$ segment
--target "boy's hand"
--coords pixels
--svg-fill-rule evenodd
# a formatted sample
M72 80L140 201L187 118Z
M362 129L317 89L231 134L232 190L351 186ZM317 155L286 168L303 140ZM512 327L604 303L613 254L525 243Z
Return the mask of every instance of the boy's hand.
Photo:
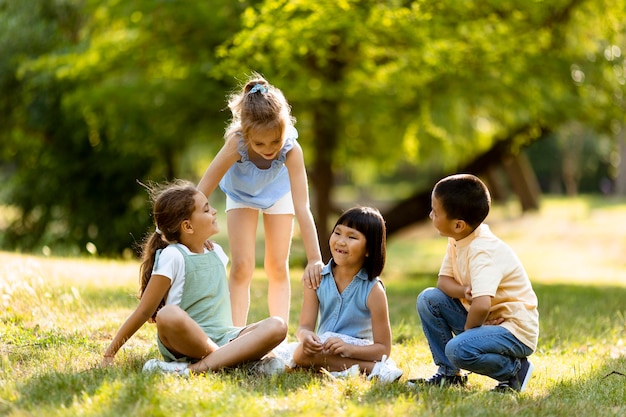
M497 318L493 319L489 319L485 321L483 325L498 325L504 322L505 321L504 318Z
M465 289L465 298L471 306L472 302L472 299L471 286L467 286Z

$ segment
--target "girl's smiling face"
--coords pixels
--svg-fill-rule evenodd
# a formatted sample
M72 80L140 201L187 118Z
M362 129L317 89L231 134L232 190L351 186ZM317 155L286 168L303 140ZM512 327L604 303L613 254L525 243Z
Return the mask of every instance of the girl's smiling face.
M193 228L199 230L199 233L203 236L207 236L203 239L205 240L219 232L219 227L217 221L217 210L210 206L206 197L203 193L199 192L194 195L195 207L190 218L190 222Z
M365 235L356 229L343 225L339 224L334 229L329 239L329 244L334 262L338 265L343 266L355 266L361 268L367 255L366 246L367 241Z
M259 129L252 131L248 134L248 143L251 150L266 160L271 160L277 157L284 143L284 139L279 129L273 128Z

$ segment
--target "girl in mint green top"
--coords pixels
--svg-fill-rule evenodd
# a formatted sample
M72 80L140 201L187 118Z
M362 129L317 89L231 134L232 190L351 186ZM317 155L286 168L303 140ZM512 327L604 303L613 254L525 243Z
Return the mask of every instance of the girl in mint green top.
M287 337L287 325L280 317L272 317L245 327L233 327L225 268L226 257L219 246L207 240L219 230L215 210L209 204L207 198L190 183L179 181L164 188L152 189L154 201L153 216L156 223L156 230L148 235L143 245L141 271L140 302L136 309L123 324L104 353L102 365L106 366L112 363L117 352L130 337L147 321L156 322L159 348L165 361L149 360L143 370L157 370L185 375L220 369L262 359Z

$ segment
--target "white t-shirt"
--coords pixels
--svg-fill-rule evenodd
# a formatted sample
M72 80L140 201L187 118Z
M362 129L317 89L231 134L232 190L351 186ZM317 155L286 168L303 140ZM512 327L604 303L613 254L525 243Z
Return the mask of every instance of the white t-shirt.
M166 304L180 305L185 281L185 264L183 256L175 246L181 248L191 255L193 253L184 245L177 243L168 246L162 250L153 268L152 274L165 276L172 281L166 300ZM213 242L214 251L223 263L226 269L228 262L228 257L220 245ZM204 252L209 252L205 247Z

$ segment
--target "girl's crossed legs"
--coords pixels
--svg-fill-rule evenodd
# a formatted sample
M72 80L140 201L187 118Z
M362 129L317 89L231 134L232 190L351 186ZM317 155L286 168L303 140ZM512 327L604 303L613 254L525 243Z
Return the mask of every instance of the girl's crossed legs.
M171 305L165 305L159 312L157 316L157 326L159 338L165 347L173 353L190 358L198 358L202 360L188 366L190 370L197 373L205 372L209 370L213 371L260 359L283 341L287 334L287 324L279 317L271 317L245 327L236 338L220 347L206 335L200 326L184 311L177 306Z

